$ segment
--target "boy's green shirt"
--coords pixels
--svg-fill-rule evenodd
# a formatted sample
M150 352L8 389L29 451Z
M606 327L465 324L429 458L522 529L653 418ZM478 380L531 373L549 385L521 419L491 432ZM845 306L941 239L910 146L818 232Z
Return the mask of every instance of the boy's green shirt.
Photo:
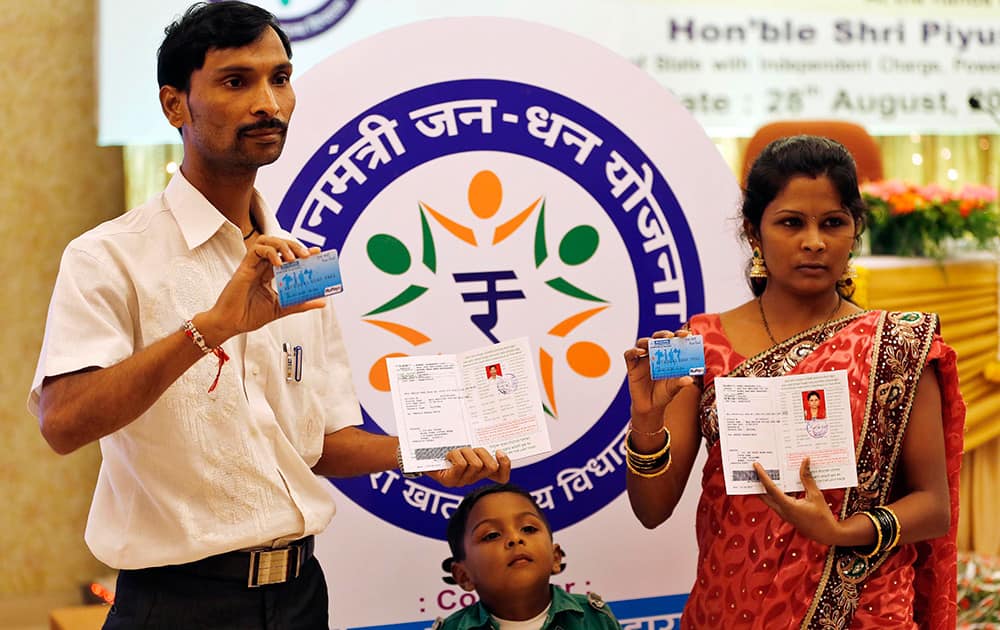
M576 630L580 629L595 630L620 630L621 627L608 606L599 596L592 594L585 595L569 594L561 588L553 585L551 607L541 630ZM438 619L431 630L496 630L497 626L486 609L479 602L452 614L444 620Z

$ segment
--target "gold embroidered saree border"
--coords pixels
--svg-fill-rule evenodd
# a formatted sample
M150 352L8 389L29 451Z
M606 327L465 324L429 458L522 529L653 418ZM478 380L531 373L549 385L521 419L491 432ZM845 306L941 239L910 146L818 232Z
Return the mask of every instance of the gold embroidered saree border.
M889 497L897 467L899 455L919 379L939 323L935 314L885 312L880 314L873 339L872 354L873 359L869 377L868 392L856 456L861 473L857 490L846 489L840 512L840 519L885 502ZM850 624L859 602L860 586L888 557L891 551L867 560L854 554L852 550L832 547L828 552L819 586L800 627L804 629L842 630Z

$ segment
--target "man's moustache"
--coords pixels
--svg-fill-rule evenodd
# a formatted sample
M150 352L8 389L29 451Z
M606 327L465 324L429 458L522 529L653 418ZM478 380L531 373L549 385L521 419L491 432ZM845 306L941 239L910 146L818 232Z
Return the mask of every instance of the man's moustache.
M243 126L238 129L238 134L242 135L246 133L258 130L275 129L283 132L287 132L287 123L277 118L272 118L274 119L262 120L252 124Z

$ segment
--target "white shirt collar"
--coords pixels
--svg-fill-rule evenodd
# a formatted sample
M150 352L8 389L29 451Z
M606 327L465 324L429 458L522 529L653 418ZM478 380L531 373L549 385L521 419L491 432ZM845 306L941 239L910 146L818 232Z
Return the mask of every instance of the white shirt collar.
M227 225L238 231L218 209L197 189L190 183L178 168L163 193L165 205L175 218L188 248L192 250L203 244ZM254 189L251 205L251 212L263 234L274 234L279 232L280 228L270 209L257 190Z

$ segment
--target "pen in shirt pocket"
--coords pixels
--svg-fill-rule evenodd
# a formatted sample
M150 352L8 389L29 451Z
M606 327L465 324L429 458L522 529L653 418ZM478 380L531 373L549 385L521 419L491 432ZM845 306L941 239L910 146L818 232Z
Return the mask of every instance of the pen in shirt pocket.
M303 364L303 350L302 346L298 345L293 348L294 374L294 380L297 382L301 382L302 378Z
M286 382L301 382L302 378L304 349L301 345L291 346L287 342L282 344L285 355L285 374Z

